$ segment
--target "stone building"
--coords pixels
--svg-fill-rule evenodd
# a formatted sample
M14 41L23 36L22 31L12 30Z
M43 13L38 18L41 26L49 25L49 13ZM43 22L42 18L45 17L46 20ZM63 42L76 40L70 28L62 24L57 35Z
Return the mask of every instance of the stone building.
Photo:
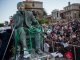
M68 2L68 6L64 7L65 12L64 12L66 19L69 19L80 18L80 3L76 3L70 4L70 2Z
M64 12L64 10L60 10L60 15L61 19L65 19L66 18Z
M31 1L27 0L20 3L23 3L25 6L25 10L31 10L36 13L34 14L39 17L36 18L39 18L43 16L44 9L43 8L43 2L38 1L34 1L30 0ZM19 6L20 1L18 4ZM17 8L19 7L18 5Z
M60 11L57 9L56 9L52 11L52 19L55 20L53 19L57 20L60 20L61 19L60 15Z

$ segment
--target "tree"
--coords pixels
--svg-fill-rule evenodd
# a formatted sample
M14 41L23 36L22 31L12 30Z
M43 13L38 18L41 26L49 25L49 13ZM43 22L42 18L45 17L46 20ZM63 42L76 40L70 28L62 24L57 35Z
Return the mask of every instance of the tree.
M45 17L44 17L40 19L39 22L40 24L44 24L44 23L48 24L48 22Z

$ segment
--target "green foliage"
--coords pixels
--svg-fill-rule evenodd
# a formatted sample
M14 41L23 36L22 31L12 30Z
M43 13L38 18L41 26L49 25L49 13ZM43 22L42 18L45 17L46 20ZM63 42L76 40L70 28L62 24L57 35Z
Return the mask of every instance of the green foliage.
M42 24L47 23L48 25L48 22L44 16L40 21L39 19L39 24Z

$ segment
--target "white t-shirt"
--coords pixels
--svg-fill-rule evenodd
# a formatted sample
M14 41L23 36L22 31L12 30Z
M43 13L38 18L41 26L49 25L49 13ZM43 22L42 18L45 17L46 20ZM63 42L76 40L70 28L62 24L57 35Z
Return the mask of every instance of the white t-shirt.
M50 47L48 43L44 43L44 50L45 52L49 52L49 47Z

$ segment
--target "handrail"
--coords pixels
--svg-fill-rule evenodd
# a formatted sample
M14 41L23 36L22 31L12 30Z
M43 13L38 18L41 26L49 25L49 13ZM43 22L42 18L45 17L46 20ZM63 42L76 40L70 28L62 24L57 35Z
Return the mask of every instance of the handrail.
M13 29L10 37L6 48L2 58L2 60L4 60L5 55L9 45L13 34L14 30L15 29Z

